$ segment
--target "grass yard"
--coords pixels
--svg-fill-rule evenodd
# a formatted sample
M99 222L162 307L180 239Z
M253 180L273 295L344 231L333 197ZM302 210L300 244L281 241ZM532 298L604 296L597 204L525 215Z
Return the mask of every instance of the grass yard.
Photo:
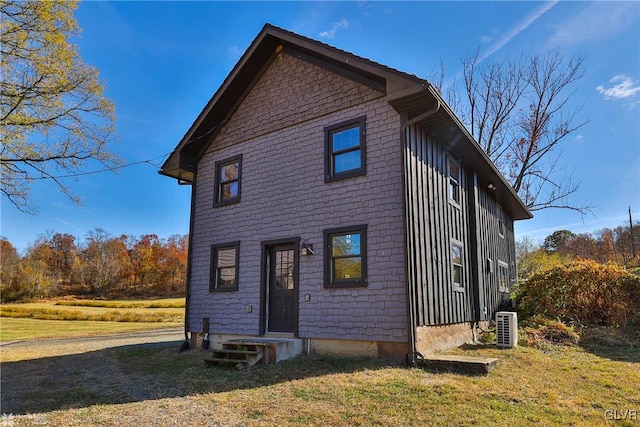
M151 323L147 322L80 321L58 320L42 320L26 318L4 318L0 319L0 342L23 340L54 338L64 338L113 334L170 328L183 326L182 322Z
M45 301L33 303L5 304L0 305L0 342L40 338L60 338L139 331L179 327L183 325L184 311L184 297L158 300L112 301L75 300Z
M206 367L201 360L207 353L194 350L178 354L179 343L111 348L97 352L7 363L3 363L3 406L20 415L6 415L4 421L19 425L79 426L94 425L182 425L251 426L324 425L455 426L459 425L568 426L637 426L640 422L640 351L636 343L600 336L589 340L587 348L546 346L542 349L523 347L500 351L490 345L456 349L453 353L500 358L499 367L486 376L468 376L399 367L379 359L330 357L318 355L303 356L271 366L257 366L246 373L230 368ZM4 394L12 391L11 378L28 385L11 400Z

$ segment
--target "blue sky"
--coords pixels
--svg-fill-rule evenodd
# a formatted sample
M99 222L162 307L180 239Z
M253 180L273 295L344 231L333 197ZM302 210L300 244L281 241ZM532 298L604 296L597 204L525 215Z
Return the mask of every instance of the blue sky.
M565 55L585 54L586 72L571 99L575 106L583 106L579 117L590 122L564 142L562 162L580 184L579 201L598 206L585 218L574 212L557 210L537 212L534 219L516 223L517 238L527 236L540 241L557 229L569 229L579 234L628 222L628 206L640 220L640 2L557 2L83 2L75 14L83 33L76 41L84 61L97 67L106 86L106 95L115 103L119 143L111 147L128 163L147 161L112 173L100 173L65 179L75 194L82 198L82 206L75 205L51 183L39 182L32 186L32 196L40 211L36 217L20 213L3 198L0 233L22 251L46 231L69 233L84 239L87 232L97 226L116 236L123 234L141 235L153 233L163 237L188 233L190 189L156 172L265 23L270 23L428 80L443 62L449 77L461 73L460 59L481 46L481 58L497 59L526 52L557 49Z

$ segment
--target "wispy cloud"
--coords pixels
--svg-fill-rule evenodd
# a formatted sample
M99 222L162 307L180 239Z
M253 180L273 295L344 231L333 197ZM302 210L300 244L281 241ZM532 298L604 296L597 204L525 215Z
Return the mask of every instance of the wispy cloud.
M78 227L71 223L60 218L55 218L55 220L71 229L72 229L80 233L83 233L87 230L84 230Z
M499 37L497 41L488 47L486 51L480 53L478 60L478 64L486 60L512 40L514 38L525 30L559 2L559 0L553 0L543 4L524 18L506 33ZM443 84L443 91L455 84L463 76L463 71L460 70ZM483 43L488 43L492 41L496 38L496 31L494 30L491 34L481 37L480 41Z
M342 18L342 19L336 22L334 22L330 30L326 31L323 31L319 33L319 37L324 38L330 39L334 37L338 30L345 28L348 28L349 24L349 22L344 18Z
M482 53L480 58L480 62L485 60L496 52L525 30L542 16L559 2L559 0L553 0L555 1L550 1L543 4L523 19L496 41L493 45L489 46L488 50ZM487 41L487 38L492 38L492 36L486 36L482 38Z
M640 101L640 83L625 75L616 75L609 81L612 85L608 87L601 85L597 86L596 90L602 94L606 100L624 100L631 107L637 106Z
M240 58L242 56L243 52L238 46L231 46L227 48L227 52L232 59L236 60Z
M589 3L577 13L574 14L564 22L550 38L549 43L550 47L565 46L570 46L582 43L586 43L604 38L617 33L621 30L627 28L639 19L640 15L640 9L637 2L633 1L629 2L611 2L595 1ZM581 3L574 3L578 5Z

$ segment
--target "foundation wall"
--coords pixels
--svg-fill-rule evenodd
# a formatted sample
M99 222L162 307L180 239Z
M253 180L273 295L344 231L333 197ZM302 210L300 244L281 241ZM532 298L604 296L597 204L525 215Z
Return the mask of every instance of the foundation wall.
M376 341L352 340L311 339L310 342L310 351L320 354L328 354L352 357L364 356L391 359L398 363L404 363L406 356L409 351L407 343L382 342Z
M303 353L311 352L319 354L326 354L339 356L356 357L362 356L371 357L378 357L387 359L391 359L398 363L404 363L406 356L409 351L409 346L405 343L383 342L374 341L354 340L310 339L300 338L303 342ZM250 339L256 336L225 334L209 334L209 350L217 350L222 349L222 344L229 340ZM191 333L191 348L199 350L203 350L204 333Z
M418 327L416 333L417 343L416 347L417 351L423 354L429 354L453 348L465 344L472 344L478 342L479 332L475 327L475 323L468 322L449 325L435 326L422 326ZM479 326L484 330L487 326L487 322L481 322Z

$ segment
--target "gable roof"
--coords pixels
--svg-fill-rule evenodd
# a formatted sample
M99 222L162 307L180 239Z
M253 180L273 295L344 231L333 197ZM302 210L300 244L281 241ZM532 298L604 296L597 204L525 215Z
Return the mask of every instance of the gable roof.
M484 151L469 133L438 92L428 81L355 55L320 42L271 25L266 24L196 119L182 139L160 169L160 173L183 181L192 182L198 161L276 56L283 50L291 54L361 83L385 94L387 102L399 112L406 114L408 122L418 122L426 126L439 142L446 144L446 148L465 166L470 167L478 174L479 185L486 187L491 186L495 188L494 194L501 206L515 219L527 219L533 216Z

